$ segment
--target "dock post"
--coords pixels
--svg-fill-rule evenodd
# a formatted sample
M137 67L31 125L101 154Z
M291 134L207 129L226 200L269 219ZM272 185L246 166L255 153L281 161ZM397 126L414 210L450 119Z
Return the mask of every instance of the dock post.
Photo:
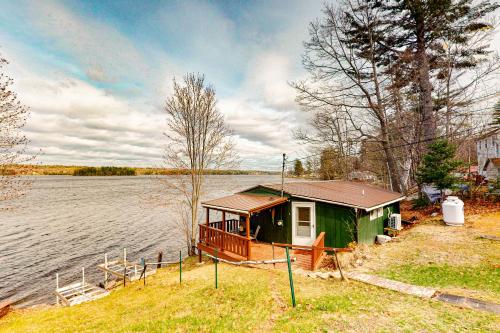
M161 268L161 264L163 255L163 251L160 250L158 253L157 262L158 262L157 267L157 269Z
M182 252L180 249L179 254L179 282L181 285L182 281Z
M104 266L106 270L105 270L104 274L105 278L104 283L104 288L107 289L108 278L108 274L107 270L108 266L108 260L107 253L105 253L104 256Z
M85 287L84 289L85 281L85 269L86 268L82 267L82 293L85 294Z
M59 288L59 276L57 272L56 275L56 292ZM59 305L59 296L56 295L56 305Z
M126 248L124 248L123 251L123 258L124 264L126 267Z

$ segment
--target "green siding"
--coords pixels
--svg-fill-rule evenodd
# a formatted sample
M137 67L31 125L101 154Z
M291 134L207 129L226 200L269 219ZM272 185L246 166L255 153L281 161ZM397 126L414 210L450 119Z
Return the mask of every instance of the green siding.
M254 232L258 225L262 226L257 237L259 241L271 243L271 242L284 243L291 243L291 216L289 216L289 204L288 203L274 207L275 213L274 223L272 218L271 209L266 210L251 216L251 228ZM277 221L283 218L283 226L278 226Z
M399 203L394 203L383 208L383 216L373 220L370 220L370 214L365 212L359 217L359 222L358 243L365 244L373 244L375 241L377 235L384 234L384 229L388 224L388 218L391 213L399 213Z
M321 232L325 232L325 247L346 247L351 242L355 240L356 231L355 224L355 214L354 209L346 207L338 206L320 202L316 202L316 233L318 236Z
M254 232L259 224L261 227L258 237L259 241L267 242L288 243L292 243L291 236L292 233L291 228L291 223L290 204L288 201L287 203L274 207L275 213L275 218L273 223L271 212L271 209L260 212L251 216L251 228ZM245 192L248 193L263 195L281 195L281 192L261 187L258 187ZM283 226L278 226L277 221L281 219L283 220ZM290 196L285 194L286 198Z

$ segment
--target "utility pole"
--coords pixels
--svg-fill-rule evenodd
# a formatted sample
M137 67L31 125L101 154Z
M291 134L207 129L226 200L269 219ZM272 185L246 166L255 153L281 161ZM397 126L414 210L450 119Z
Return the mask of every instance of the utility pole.
M281 197L283 197L284 187L284 175L285 167L286 155L287 154L283 153L282 158L282 165L281 182Z

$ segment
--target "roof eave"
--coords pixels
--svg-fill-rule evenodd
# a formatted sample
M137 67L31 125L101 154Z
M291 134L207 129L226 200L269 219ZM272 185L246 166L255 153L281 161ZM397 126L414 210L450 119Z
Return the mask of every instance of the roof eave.
M402 197L380 204L379 205L364 209L368 212L369 212L375 209L383 207L390 204L404 200L407 197L403 196Z
M202 207L217 210L233 213L248 215L251 213L249 211L234 209L226 207L220 206L211 205L202 203Z

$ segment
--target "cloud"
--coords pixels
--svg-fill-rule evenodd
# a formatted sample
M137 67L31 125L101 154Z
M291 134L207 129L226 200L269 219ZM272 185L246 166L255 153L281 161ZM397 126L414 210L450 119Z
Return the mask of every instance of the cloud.
M196 1L164 3L153 10L144 9L136 15L131 12L138 8L123 5L123 12L104 15L96 10L88 11L78 10L85 6L53 1L10 4L14 19L0 13L0 18L8 22L9 29L0 30L0 38L8 43L8 53L12 55L16 90L25 104L30 105L33 113L26 128L34 146L44 149L42 161L48 163L114 164L157 165L161 159L164 140L165 118L161 110L166 97L171 91L172 77L180 79L185 72L202 72L216 88L219 108L234 131L238 151L243 160L242 167L264 169L279 166L282 152L295 153L304 149L293 140L291 132L307 118L294 102L295 93L288 83L304 74L299 60L303 42L307 33L307 23L319 13L319 3L293 1L286 4L276 1L238 5ZM123 15L133 17L132 21L119 22ZM133 29L123 28L133 24Z
M45 79L33 78L29 80L21 80L16 83L16 88L23 92L23 102L31 108L32 114L25 128L29 138L41 148L44 154L40 159L63 157L72 160L74 155L91 157L90 164L107 162L113 164L127 164L140 162L141 166L158 162L162 155L163 140L162 133L165 120L161 114L147 111L148 105L141 109L133 109L126 102L104 92L85 82L69 78L61 81L52 81Z
M53 1L34 1L27 5L30 23L34 25L40 35L53 43L54 47L73 56L92 80L99 81L114 82L125 78L130 79L136 76L146 69L144 58L131 41L127 38L117 29L111 25L102 22L89 16L83 17L69 10L59 2Z

